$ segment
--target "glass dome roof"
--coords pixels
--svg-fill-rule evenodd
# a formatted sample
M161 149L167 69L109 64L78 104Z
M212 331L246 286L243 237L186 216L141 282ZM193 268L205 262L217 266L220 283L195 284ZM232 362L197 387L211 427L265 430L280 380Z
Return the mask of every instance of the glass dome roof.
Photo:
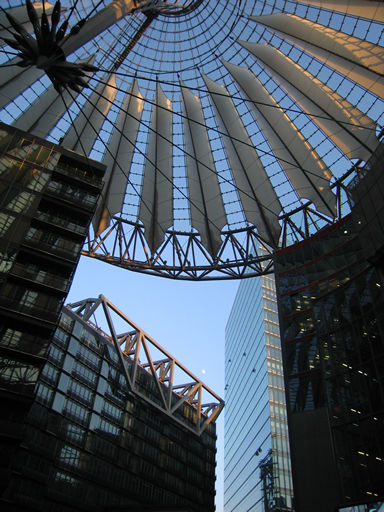
M93 65L84 72L85 88L53 87L46 68L34 64L20 67L20 50L11 42L16 30L3 10L1 14L2 30L0 94L1 120L107 164L105 188L83 253L126 268L178 279L204 279L233 278L270 272L273 250L311 233L348 211L347 196L339 196L339 178L356 174L379 143L384 117L384 23L384 4L368 0L308 1L242 1L134 2L130 0L62 0L58 28L66 18L69 26L58 46L68 62ZM31 35L35 32L22 0L5 0L6 12ZM33 4L38 20L46 15L50 27L55 18L53 3L39 2Z

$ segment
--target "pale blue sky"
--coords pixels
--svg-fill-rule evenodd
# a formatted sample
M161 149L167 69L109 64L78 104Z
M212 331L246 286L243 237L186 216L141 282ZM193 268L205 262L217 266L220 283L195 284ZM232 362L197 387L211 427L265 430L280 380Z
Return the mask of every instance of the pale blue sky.
M224 360L225 326L238 286L238 281L184 282L155 277L124 270L90 258L83 257L80 261L67 301L69 303L103 294L133 321L221 397L224 398ZM224 412L217 422L218 442L216 500L217 512L223 512L223 490Z

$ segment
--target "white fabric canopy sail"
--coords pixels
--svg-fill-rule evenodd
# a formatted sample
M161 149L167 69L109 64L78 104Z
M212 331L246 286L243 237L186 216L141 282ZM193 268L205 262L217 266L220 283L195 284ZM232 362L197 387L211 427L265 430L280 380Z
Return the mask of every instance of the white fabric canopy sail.
M243 90L247 97L254 102L251 106L258 123L267 137L274 153L280 158L280 162L296 191L302 198L309 199L317 206L319 210L328 215L333 215L335 204L335 197L329 187L330 172L314 151L308 145L295 126L254 75L245 69L228 63L224 64Z
M109 226L111 218L122 210L130 170L143 109L143 100L136 80L133 80L129 93L125 97L124 103L114 127L103 162L106 166L107 170L104 178L105 184L93 222L94 229L96 234L100 234Z
M322 221L305 224L308 233L339 215L333 184L359 160L367 161L379 143L377 136L384 121L384 52L381 41L384 19L382 2L363 0L310 1L285 4L257 0L205 2L190 0L181 11L176 2L134 2L130 0L78 1L73 11L73 0L62 0L60 24L69 16L69 27L61 43L62 62L94 65L86 68L81 88L54 88L44 70L31 63L21 63L16 51L3 42L4 66L0 75L0 111L4 122L106 163L105 185L93 221L93 240L87 244L103 250L98 256L143 269L168 268L172 278L187 274L187 278L203 275L221 267L231 276L245 273L244 267L257 260L258 244L264 244L268 253L282 242L281 226L290 212L306 208L307 202ZM30 33L34 29L20 0L4 0L9 13ZM140 254L123 246L122 239L140 245ZM47 16L52 21L53 2L45 2ZM107 248L107 233L116 233L116 237ZM41 4L35 3L37 16L42 16ZM4 14L0 14L5 26L12 26ZM304 221L295 219L299 233ZM121 246L122 254L114 255L115 248Z
M321 25L293 15L281 14L274 14L267 16L251 17L252 20L278 31L285 40L325 63L339 72L380 97L384 97L384 49L379 46L366 42L329 28L325 28Z
M144 226L146 239L151 250L155 251L163 240L165 232L173 224L172 163L172 115L171 102L165 95L160 86L156 87L156 101L153 107L151 126L149 137L147 159L145 165L139 217Z
M182 97L185 116L184 121L184 131L186 150L186 165L188 179L192 226L199 231L204 245L214 258L221 246L221 230L227 222L225 211L210 144L204 119L202 108L198 97L182 86Z
M298 105L316 122L341 150L351 158L367 159L377 146L378 142L375 132L375 125L372 120L357 108L328 87L286 56L282 52L271 46L241 42L243 46L262 62L275 81L281 84Z

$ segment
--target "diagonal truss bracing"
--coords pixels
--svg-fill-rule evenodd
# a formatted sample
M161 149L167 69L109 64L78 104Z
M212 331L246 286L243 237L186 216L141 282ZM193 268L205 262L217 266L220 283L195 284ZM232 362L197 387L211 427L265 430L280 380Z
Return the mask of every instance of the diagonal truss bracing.
M104 296L100 295L97 299L89 298L66 306L79 316L84 321L95 327L91 319L98 312L103 314L108 327L108 332L102 331L103 336L113 344L119 358L126 380L128 390L158 409L174 420L195 433L199 435L206 429L208 425L216 420L224 406L224 401L197 378L185 367L133 322ZM152 379L151 393L144 391L142 384L143 371L147 379ZM116 330L116 317L119 325L123 322L128 329L125 333L118 334Z
M0 47L0 113L6 122L106 164L105 183L83 254L125 268L176 279L199 280L250 277L272 269L273 250L306 237L339 218L343 203L348 214L348 192L339 181L358 161L363 166L382 144L384 112L384 51L382 42L384 4L375 0L313 0L285 2L271 0L233 2L129 0L62 0L58 2L33 2L39 24L29 21L23 0L2 0L6 11L0 11ZM30 43L37 40L32 34L47 16L56 20L59 6L69 25L57 42L62 64L82 75L77 88L63 86L61 91L50 85L51 65L43 51L31 64L20 49L20 32ZM266 259L257 255L259 244L269 253L268 267L260 263ZM21 26L12 40L14 28L7 13Z

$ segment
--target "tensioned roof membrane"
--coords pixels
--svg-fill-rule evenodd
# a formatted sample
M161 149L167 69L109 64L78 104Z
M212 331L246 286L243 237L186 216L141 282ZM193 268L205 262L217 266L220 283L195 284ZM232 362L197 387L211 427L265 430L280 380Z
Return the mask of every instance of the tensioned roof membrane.
M20 68L17 49L8 44L15 30L5 13L0 13L1 37L7 37L1 49L0 100L1 120L107 164L104 190L93 222L94 242L116 226L139 230L144 252L137 264L169 266L165 258L169 234L186 233L187 245L193 239L211 267L242 260L246 266L251 251L242 249L240 239L237 256L224 254L225 237L252 231L260 243L272 249L281 245L282 216L308 202L319 215L331 219L336 216L336 195L330 186L357 162L366 162L377 147L384 116L384 94L383 3L367 0L309 1L191 1L183 7L177 2L154 2L62 0L60 22L68 18L69 28L59 45L68 62L88 63L95 67L84 76L84 87L56 89L44 70L32 63ZM6 0L7 10L28 33L34 34L34 26L20 0ZM172 268L193 266L174 238L171 247L180 257L172 260ZM45 13L52 24L53 3L34 3L39 20ZM113 263L114 255L103 238L104 258ZM86 21L76 34L68 33L81 19ZM126 251L127 266L137 261Z

